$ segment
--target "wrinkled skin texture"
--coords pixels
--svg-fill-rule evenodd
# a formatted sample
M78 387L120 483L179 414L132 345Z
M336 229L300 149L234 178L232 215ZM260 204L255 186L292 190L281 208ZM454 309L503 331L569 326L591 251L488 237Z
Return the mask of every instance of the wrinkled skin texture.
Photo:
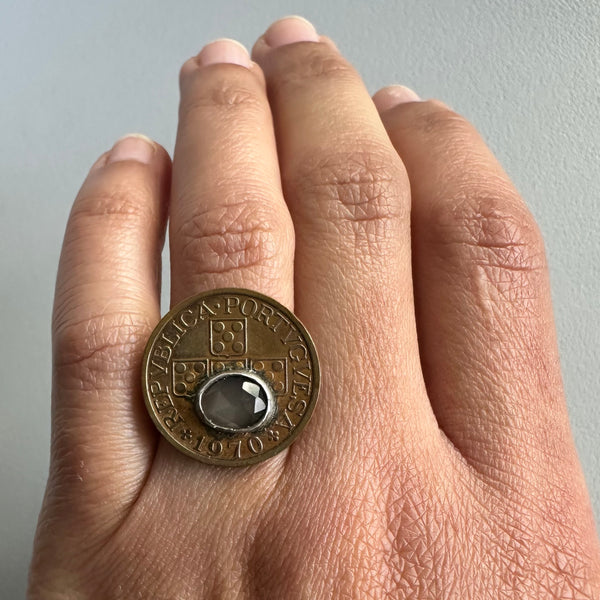
M76 200L67 227L57 282L54 323L51 467L31 564L29 599L128 598L411 599L600 598L599 546L586 488L571 437L561 383L543 243L531 214L471 124L439 101L392 102L386 89L370 99L360 78L327 38L273 47L273 27L254 45L252 65L204 64L201 55L186 62L181 71L180 119L174 161L156 144L148 161L118 160L108 152L95 163ZM169 220L173 302L209 288L234 286L258 289L294 309L311 333L321 356L322 388L314 418L293 446L265 463L242 469L213 468L183 456L158 435L145 411L139 385L141 357L146 340L159 318L159 259L167 216Z

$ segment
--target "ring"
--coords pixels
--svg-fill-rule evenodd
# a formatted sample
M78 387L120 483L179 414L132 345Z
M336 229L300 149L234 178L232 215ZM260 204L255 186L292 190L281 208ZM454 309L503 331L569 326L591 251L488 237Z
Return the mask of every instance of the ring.
M309 421L317 400L320 382L319 362L315 346L306 328L292 312L270 297L251 290L236 288L221 288L190 297L172 308L160 321L150 336L145 349L142 366L142 390L147 410L160 433L181 452L201 462L225 466L246 466L270 458L290 445Z

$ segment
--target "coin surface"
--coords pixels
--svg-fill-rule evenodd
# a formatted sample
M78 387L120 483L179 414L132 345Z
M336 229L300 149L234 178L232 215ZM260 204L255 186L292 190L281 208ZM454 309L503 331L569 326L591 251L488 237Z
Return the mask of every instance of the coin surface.
M225 466L244 466L270 458L291 444L309 420L317 400L320 378L317 353L309 333L293 313L275 300L257 292L236 288L224 288L193 296L178 304L163 317L151 335L145 350L142 367L142 390L149 414L161 434L180 451L202 462Z

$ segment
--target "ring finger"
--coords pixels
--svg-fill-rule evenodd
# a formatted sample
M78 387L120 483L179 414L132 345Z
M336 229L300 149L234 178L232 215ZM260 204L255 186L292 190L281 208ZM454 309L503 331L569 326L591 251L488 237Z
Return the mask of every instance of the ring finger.
M178 130L174 155L170 213L171 301L173 305L190 296L210 289L233 287L250 289L266 294L293 310L293 264L294 242L293 225L282 195L272 119L261 69L251 61L244 47L232 40L217 40L203 48L199 55L185 62L180 73L181 94ZM170 478L180 476L174 473L173 449L164 442L157 458L158 472ZM177 461L176 466L193 478L198 472L197 466Z

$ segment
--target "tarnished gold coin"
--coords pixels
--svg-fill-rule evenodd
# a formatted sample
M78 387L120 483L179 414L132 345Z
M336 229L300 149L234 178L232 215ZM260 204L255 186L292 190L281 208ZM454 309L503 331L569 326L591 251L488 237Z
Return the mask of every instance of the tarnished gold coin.
M309 333L293 313L276 301L262 294L245 289L225 288L210 291L187 299L170 310L157 325L146 346L142 367L142 389L146 405L151 417L161 434L180 451L202 462L226 466L242 466L268 459L291 444L309 420L316 403L320 379L317 353Z

